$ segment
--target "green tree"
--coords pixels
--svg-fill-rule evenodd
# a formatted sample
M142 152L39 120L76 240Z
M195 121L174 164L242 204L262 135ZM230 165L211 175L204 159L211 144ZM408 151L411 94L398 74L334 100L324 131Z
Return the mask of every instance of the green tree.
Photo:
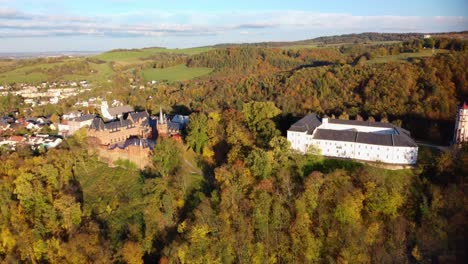
M188 134L186 139L188 144L194 151L198 153L202 153L203 149L207 144L209 139L208 134L208 117L203 113L195 113L190 116L190 122L188 126Z
M153 164L157 172L163 176L167 176L176 172L179 168L181 161L180 152L175 142L169 139L164 138L158 141L154 149Z
M271 153L270 153L258 148L256 148L251 151L246 160L246 162L252 172L252 174L256 177L260 179L264 179L270 177L272 170L272 157Z
M281 110L277 108L273 102L251 102L243 104L243 112L248 126L262 145L267 145L272 138L280 134L276 128L275 124L271 119L275 117L281 113Z

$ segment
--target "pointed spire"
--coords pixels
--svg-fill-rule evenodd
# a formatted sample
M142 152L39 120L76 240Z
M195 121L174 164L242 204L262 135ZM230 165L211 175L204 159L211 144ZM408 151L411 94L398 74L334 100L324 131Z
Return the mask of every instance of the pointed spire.
M162 108L160 105L160 110L159 123L160 121L162 125L164 122L162 110Z

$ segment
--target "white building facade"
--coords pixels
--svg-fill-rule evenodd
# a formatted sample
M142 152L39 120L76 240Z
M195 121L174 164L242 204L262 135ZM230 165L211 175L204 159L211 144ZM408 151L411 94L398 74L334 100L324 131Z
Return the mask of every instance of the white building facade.
M287 133L287 138L290 143L292 149L305 153L312 148L320 151L322 155L330 157L394 164L409 165L416 164L417 160L418 148L414 141L410 136L409 132L399 127L386 123L373 122L350 120L341 120L325 118L321 119L315 114L309 114L291 126Z
M462 103L464 104L458 108L455 124L453 143L456 144L460 144L468 142L468 106L466 103Z

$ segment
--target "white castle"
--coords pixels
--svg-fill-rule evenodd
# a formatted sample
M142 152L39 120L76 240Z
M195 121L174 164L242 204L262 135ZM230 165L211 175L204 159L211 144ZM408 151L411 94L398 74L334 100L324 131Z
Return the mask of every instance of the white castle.
M468 142L468 106L465 102L459 108L457 112L457 117L456 117L454 134L453 143L456 144L461 144L467 142Z
M418 147L414 141L410 136L410 132L406 130L389 123L349 120L342 120L325 118L321 119L314 113L306 116L291 126L287 133L287 138L290 143L292 149L305 153L314 147L319 150L325 156L366 161L379 162L393 164L407 165L416 164L418 152Z

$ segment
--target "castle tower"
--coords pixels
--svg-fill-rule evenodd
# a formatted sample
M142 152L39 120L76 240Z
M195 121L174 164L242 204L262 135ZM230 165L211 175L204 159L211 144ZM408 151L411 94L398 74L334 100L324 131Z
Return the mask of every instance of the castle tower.
M160 106L160 113L159 118L157 124L157 128L158 136L163 136L168 134L168 126L167 121L165 117L162 112L162 108Z
M455 124L454 136L453 141L454 144L459 144L463 143L468 142L468 105L464 102L458 109Z
M162 122L160 123L165 123L163 116L162 108L160 105L160 109L159 122L157 123Z

